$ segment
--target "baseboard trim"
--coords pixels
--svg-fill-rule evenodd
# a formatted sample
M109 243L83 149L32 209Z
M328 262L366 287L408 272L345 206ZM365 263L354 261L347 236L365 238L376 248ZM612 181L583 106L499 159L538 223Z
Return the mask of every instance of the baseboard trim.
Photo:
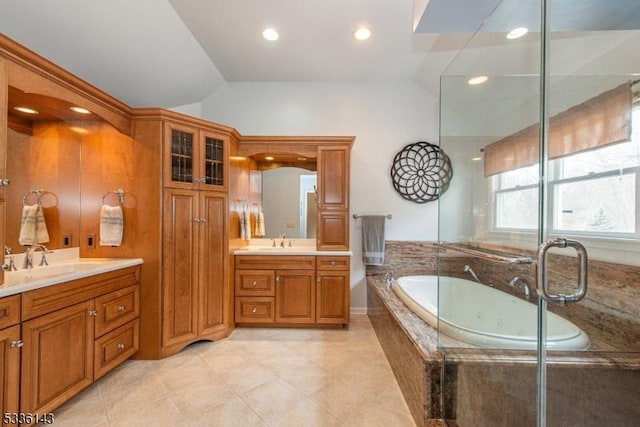
M353 315L366 315L367 313L367 307L351 307L350 310L350 314Z

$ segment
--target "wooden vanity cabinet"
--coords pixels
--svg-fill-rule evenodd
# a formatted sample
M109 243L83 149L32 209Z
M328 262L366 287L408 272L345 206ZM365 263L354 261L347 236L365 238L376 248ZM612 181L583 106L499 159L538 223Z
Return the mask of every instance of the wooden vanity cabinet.
M0 414L11 413L17 413L19 409L20 363L20 359L21 353L20 348L22 344L20 330L20 295L8 296L0 299L0 374L1 378L0 397Z
M138 348L139 290L140 267L136 266L76 280L61 284L22 293L22 346L20 413L47 413L57 408L137 352Z
M349 322L350 264L350 256L332 256L282 255L270 256L236 255L235 290L235 320L237 324L245 325L308 326L347 324Z

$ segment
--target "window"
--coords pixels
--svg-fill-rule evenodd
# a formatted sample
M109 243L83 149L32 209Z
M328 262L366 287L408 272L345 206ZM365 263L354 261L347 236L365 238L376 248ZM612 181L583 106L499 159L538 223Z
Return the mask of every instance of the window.
M558 158L549 162L548 173L549 208L547 212L552 233L627 238L640 238L640 226L638 218L640 211L640 106L635 106L632 116L632 137L630 141L605 146L596 149ZM492 177L494 212L494 229L498 231L532 231L538 228L538 164L498 174Z

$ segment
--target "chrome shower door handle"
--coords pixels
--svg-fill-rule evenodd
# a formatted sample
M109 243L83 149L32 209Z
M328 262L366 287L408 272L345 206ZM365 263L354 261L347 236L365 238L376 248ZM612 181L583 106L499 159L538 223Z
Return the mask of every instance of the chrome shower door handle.
M536 258L537 266L536 285L538 294L547 301L563 304L577 302L583 299L587 291L587 265L588 261L587 252L584 246L580 243L574 240L559 238L541 244L538 249ZM562 248L571 247L576 250L579 265L578 270L578 285L575 293L568 295L560 294L556 295L548 293L548 287L546 271L547 251L553 247L558 247Z

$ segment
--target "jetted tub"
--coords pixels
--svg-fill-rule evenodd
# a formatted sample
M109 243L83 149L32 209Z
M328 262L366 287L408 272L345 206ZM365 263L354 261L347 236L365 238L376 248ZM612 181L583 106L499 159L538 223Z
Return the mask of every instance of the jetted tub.
M468 280L449 277L427 276L406 276L398 279L391 285L399 298L414 312L429 324L447 336L478 346L492 348L523 349L537 349L537 306L499 290ZM591 342L585 332L569 321L553 313L547 312L547 348L551 350L587 350Z

